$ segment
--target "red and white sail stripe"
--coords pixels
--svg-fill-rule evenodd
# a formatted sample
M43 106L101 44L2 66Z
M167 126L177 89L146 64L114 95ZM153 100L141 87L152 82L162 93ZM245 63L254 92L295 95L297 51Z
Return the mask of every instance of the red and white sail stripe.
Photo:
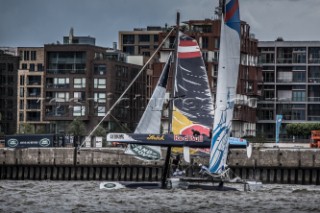
M178 58L182 59L187 58L192 58L201 57L201 52L199 47L196 41L197 40L180 40L180 42L178 48Z

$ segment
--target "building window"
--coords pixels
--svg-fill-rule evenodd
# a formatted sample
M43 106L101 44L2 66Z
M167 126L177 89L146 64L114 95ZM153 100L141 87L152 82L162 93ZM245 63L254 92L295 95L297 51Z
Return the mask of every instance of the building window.
M274 82L275 80L274 75L275 77L274 72L263 72L263 81L266 82Z
M8 65L8 70L9 72L13 72L14 68L14 65L11 63L6 64Z
M98 106L97 109L96 115L99 116L105 116L106 114L106 107L104 106Z
M0 63L0 72L2 72L6 70L6 63Z
M85 92L74 92L74 96L73 96L75 100L75 102L80 102L84 100L85 98Z
M54 78L54 87L57 88L69 88L69 78Z
M24 97L24 88L20 88L20 93L19 91L20 97Z
M24 63L21 65L21 69L26 70L27 69L27 65L28 64Z
M20 76L20 85L24 85L25 79L25 77L24 76Z
M264 109L262 110L261 111L260 120L273 120L274 118L274 110L272 109Z
M43 71L43 64L39 63L37 65L37 71Z
M139 35L139 42L150 42L150 35Z
M298 101L302 102L305 101L306 97L306 95L305 91L293 91L292 94L292 101Z
M274 53L261 53L261 55L259 59L260 59L260 63L273 63L275 62Z
M134 44L134 35L123 35L123 44Z
M154 41L155 43L159 41L159 36L158 35L154 35Z
M85 88L86 86L86 79L84 78L74 78L74 88Z
M101 88L105 89L106 87L106 79L101 79L95 78L94 81L94 88Z
M24 51L24 58L23 56L24 61L28 61L29 59L29 51Z
M253 82L248 81L247 83L246 81L246 93L252 93L254 90L253 85L254 87Z
M203 48L207 49L209 46L209 38L207 37L202 37L202 48Z
M106 66L105 64L95 64L94 67L94 74L97 75L102 75L106 74L106 69L107 71Z
M134 53L134 46L124 46L123 48L123 52L127 53L128 54L133 55Z
M297 110L293 109L292 114L292 120L305 120L305 110Z
M264 96L263 94L264 100L268 100L276 98L275 97L275 92L272 90L264 90Z
M14 92L13 93L13 88L9 87L6 89L8 89L8 93L7 93L9 97L12 97Z
M13 83L14 81L14 77L12 76L8 76L8 82Z
M21 112L19 114L19 121L24 121L24 114L25 113Z
M85 114L85 106L74 106L73 109L73 116L84 116Z
M297 71L293 72L293 82L305 82L306 80L306 72L295 72Z
M308 77L308 81L311 83L320 83L320 67L318 66L310 66L309 68Z
M69 93L67 92L57 92L56 95L55 99L56 97L56 102L65 102L69 101Z
M309 63L320 63L320 47L310 47L309 50Z
M31 60L34 61L37 59L36 55L36 51L31 51Z
M29 70L31 71L35 71L35 64L29 64Z
M104 93L94 93L94 101L100 103L105 103L106 101L106 94Z

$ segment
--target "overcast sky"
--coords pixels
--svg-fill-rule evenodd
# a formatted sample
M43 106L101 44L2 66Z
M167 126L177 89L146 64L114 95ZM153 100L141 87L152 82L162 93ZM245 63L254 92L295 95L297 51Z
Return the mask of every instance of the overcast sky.
M70 27L74 27L74 34L80 36L85 36L89 35L96 38L96 44L105 47L112 47L112 42L118 42L118 31L129 30L136 28L150 26L164 26L167 22L169 26L174 24L177 10L181 13L181 21L196 19L214 18L214 9L218 4L218 0L0 0L0 46L21 47L40 47L44 44L62 41L62 37L69 34ZM242 20L247 22L251 27L251 33L254 33L257 39L262 40L274 40L278 37L282 37L286 40L320 40L320 0L240 0L240 15Z

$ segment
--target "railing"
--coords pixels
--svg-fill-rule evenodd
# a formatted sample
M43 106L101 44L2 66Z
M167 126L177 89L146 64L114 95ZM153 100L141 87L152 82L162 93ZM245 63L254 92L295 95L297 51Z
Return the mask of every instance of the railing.
M320 116L308 116L308 121L320 121Z
M47 88L69 88L70 86L70 84L49 84L51 83L47 84Z
M26 121L40 121L40 117L28 117L27 116Z
M41 85L41 80L37 81L29 81L27 85Z
M39 93L29 93L27 97L41 97L41 94Z
M33 105L27 105L27 109L40 109L41 107L39 103L39 105L35 105L31 104Z
M320 97L308 97L308 101L311 102L320 102Z
M309 78L308 81L310 83L320 83L320 78Z
M309 63L320 63L320 58L314 58L310 59L309 57L309 61L308 59Z
M75 70L65 69L48 69L46 70L47 74L85 74L86 69L79 69Z

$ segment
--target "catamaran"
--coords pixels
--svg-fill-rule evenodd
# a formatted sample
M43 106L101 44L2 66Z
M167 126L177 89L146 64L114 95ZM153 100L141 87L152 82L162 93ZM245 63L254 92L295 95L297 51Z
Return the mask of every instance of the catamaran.
M157 160L161 158L161 152L160 147L167 147L167 151L164 172L161 187L166 188L173 179L169 179L169 166L172 147L183 147L184 158L187 163L190 159L189 154L189 148L210 148L210 158L208 167L202 166L201 171L211 177L213 181L218 181L221 187L224 182L230 181L229 170L227 163L227 158L229 146L228 140L230 135L234 105L234 100L236 96L236 91L240 58L240 24L239 5L238 0L227 0L224 4L222 11L220 48L218 74L215 108L214 105L205 65L200 48L196 40L179 31L179 14L177 15L176 38L176 47L174 53L170 54L158 82L150 101L134 133L109 133L106 140L130 144L126 153L133 154L141 159L150 160ZM173 82L170 101L169 134L160 134L161 112L165 94L169 69L173 70Z

